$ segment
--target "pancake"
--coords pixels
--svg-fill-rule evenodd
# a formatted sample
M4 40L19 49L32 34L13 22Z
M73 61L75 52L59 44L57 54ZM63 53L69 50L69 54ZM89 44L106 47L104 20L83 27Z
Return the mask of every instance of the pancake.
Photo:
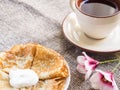
M9 78L7 73L6 73L1 70L0 71L0 90L18 90L20 89L16 89L10 86L9 82Z
M68 76L68 70L64 62L64 59L61 55L54 51L50 49L40 45L36 45L36 53L34 58L32 67L30 68L33 69L37 73L40 79L48 79L58 77L63 77L61 78L66 77Z
M11 68L10 69L14 67L23 69L30 68L32 64L35 52L35 45L33 44L24 44L26 45L21 44L20 45L16 45L9 50L10 51L5 52L1 52L0 55L0 68L5 68L3 69L9 68L7 69Z
M19 44L14 46L8 51L4 52L0 52L0 90L63 90L63 89L66 79L68 76L69 75L68 68L64 59L60 54L55 51L45 47L39 44L29 43L25 44ZM36 72L39 78L39 82L35 85L30 87L21 88L17 89L15 89L9 85L9 79L8 74L9 76L9 71L14 68L27 69L31 69Z
M27 87L25 88L21 88L18 90L32 90L32 87Z
M33 85L32 90L63 90L63 87L65 83L65 79L63 78L61 79L57 78L53 78L55 79L42 80L41 80L37 83L38 84L34 86Z

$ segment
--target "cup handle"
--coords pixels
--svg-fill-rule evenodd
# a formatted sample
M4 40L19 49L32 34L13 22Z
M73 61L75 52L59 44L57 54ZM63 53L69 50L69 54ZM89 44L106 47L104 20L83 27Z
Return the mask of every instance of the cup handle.
M70 5L71 9L75 12L76 11L75 0L70 0Z

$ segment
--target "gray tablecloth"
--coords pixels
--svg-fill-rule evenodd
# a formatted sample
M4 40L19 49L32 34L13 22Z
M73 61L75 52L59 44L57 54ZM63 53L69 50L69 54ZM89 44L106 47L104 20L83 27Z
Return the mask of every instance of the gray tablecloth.
M64 56L64 57L68 63L71 71L71 81L68 90L92 90L89 81L84 82L84 76L76 71L76 64L77 66L76 58L79 54L80 56L82 51L81 49L76 47L67 41L62 32L62 22L64 18L67 14L71 12L71 10L69 6L69 0L0 0L0 51L4 51L16 44L22 43L33 42L39 43L54 50L55 50ZM105 54L87 53L92 57L99 60L108 59L110 59L114 57L114 55L112 54ZM111 63L106 65L102 65L98 68L100 68L103 70L112 70L112 69L117 63L116 61L115 63ZM120 89L120 68L118 68L118 69L115 73L115 80L117 81L117 85L119 86Z

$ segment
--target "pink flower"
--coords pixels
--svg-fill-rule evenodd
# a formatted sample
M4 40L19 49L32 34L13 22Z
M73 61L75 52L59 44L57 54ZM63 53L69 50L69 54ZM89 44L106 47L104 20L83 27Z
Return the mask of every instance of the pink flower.
M109 72L104 72L100 70L96 70L96 73L93 74L90 79L91 84L94 89L105 90L118 90L118 88L115 82L113 74Z
M78 64L77 67L78 72L85 74L85 79L88 79L92 73L94 71L92 70L96 70L95 69L99 63L99 62L90 57L84 52L83 51L84 56L78 56L77 59Z

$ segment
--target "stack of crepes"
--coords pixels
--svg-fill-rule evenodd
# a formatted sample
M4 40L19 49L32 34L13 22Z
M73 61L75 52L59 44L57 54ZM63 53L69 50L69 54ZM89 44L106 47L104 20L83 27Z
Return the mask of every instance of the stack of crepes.
M21 44L13 46L9 51L3 52L0 53L0 90L63 90L66 79L69 75L68 69L65 61L63 57L59 54L53 50L50 49L38 44L29 43L27 44ZM37 84L30 87L15 88L10 85L9 80L9 73L12 68L26 69L30 69L36 72L39 78L39 80Z

